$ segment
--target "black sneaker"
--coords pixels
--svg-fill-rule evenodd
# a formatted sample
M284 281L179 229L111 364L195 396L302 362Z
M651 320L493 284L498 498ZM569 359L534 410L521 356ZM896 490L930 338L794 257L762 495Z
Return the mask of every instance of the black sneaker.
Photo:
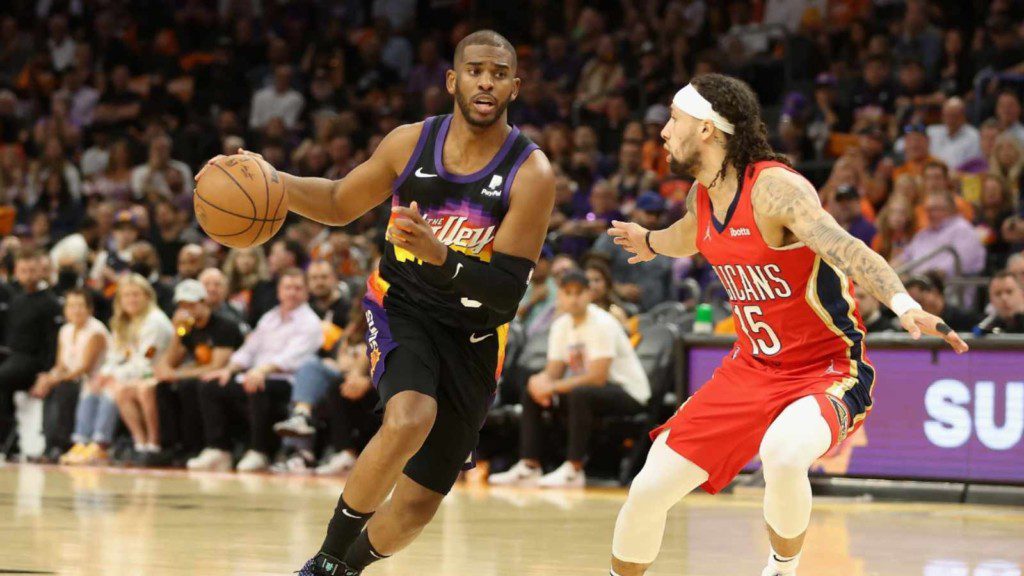
M341 561L323 553L319 553L312 559L308 561L296 574L299 576L359 576L361 571L350 568Z

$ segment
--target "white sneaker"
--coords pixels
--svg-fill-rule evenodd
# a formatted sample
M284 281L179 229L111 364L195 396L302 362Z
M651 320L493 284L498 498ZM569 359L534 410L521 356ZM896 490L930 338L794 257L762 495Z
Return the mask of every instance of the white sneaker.
M508 470L504 472L490 475L487 480L488 484L498 486L535 486L542 475L541 469L528 466L524 461L520 460Z
M343 475L349 472L354 466L357 458L351 453L347 451L342 451L334 454L322 464L316 467L315 471L315 475L326 476Z
M313 436L316 431L312 424L309 416L301 413L294 413L288 418L280 422L276 423L273 427L274 432L283 437L306 437Z
M213 448L206 448L197 456L188 460L186 464L187 469L197 471L230 471L232 468L232 457L230 453L226 451Z
M236 471L244 473L249 472L255 472L262 471L268 468L269 464L269 458L264 454L254 450L248 450L236 466Z
M586 478L585 473L581 470L576 470L571 463L567 461L553 471L545 475L538 480L537 485L543 488L584 488L586 483Z

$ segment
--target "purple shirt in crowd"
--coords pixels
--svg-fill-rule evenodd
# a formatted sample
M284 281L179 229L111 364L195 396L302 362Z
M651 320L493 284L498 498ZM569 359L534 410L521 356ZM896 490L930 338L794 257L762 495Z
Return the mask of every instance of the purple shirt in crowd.
M960 258L961 274L970 275L981 273L985 265L986 251L972 225L960 215L954 215L935 227L928 227L917 232L900 257L901 263L906 263L928 254L942 246L951 245ZM956 275L953 256L947 252L941 252L914 269L920 271L937 269L943 272L949 277Z

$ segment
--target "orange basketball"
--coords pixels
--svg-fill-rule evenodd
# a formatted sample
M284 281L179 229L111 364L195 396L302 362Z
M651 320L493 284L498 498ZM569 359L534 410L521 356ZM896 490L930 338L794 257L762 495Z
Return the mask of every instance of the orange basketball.
M218 160L207 166L196 187L193 200L195 213L199 224L209 237L223 245L235 248L244 248L264 243L276 234L281 227L288 212L287 194L280 174L268 164L257 157L246 155L233 155Z

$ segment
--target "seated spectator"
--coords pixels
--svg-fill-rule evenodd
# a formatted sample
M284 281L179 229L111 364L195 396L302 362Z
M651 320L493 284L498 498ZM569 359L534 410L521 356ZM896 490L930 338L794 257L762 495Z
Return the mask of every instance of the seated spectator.
M595 258L591 258L584 267L584 271L587 278L592 302L596 306L609 313L624 325L628 322L629 315L624 307L624 304L613 289L613 280L608 265L604 262Z
M173 337L174 329L169 319L158 307L155 293L149 281L135 273L124 276L118 283L114 304L114 314L110 321L113 344L100 373L102 390L115 398L121 416L131 433L134 444L133 458L136 462L146 464L160 453L161 448L154 387L155 383L150 381L156 361L168 347ZM93 432L109 440L114 430L97 430ZM90 455L97 460L106 460L105 449ZM102 444L96 443L102 450Z
M1024 179L1024 145L1011 134L1005 133L996 137L989 163L989 173L1001 177L1005 180L1016 197L1021 195L1021 186Z
M997 120L993 118L989 118L980 125L979 130L979 152L972 156L962 160L951 166L956 166L956 170L962 174L978 174L988 172L991 164L992 153L994 149L995 142L1001 131Z
M855 295L861 316L866 329L869 334L894 331L896 328L893 323L893 318L887 315L877 299L859 286L855 291Z
M631 255L613 244L611 236L603 233L594 246L595 252L602 252L609 257L612 275L615 281L614 289L625 301L640 305L641 310L647 310L659 303L672 299L672 259L663 257L658 257L650 261L633 264L627 262ZM650 192L641 195L637 202L630 219L648 229L657 229L662 215L666 208L664 199L658 193Z
M930 222L929 226L917 232L902 254L896 260L897 265L904 265L924 257L929 257L926 261L920 263L913 269L938 270L948 277L959 275L976 275L984 269L985 261L985 249L970 223L956 212L954 198L949 192L931 192L925 199L925 206ZM946 246L952 247L959 257L959 264L957 268L953 255L947 252L939 252L930 257L935 251Z
M930 146L929 139L925 126L921 124L910 124L903 128L904 140L903 160L893 168L892 179L894 180L905 174L919 176L923 173L925 165L930 161L934 160L929 151Z
M232 441L228 425L229 414L241 412L246 415L249 430L248 449L235 468L240 472L252 472L267 469L274 446L273 423L282 417L291 395L290 377L300 365L322 346L323 336L320 320L307 302L308 294L304 273L295 267L281 271L278 281L278 299L280 303L263 316L245 342L232 356L226 367L205 374L200 389L200 405L204 424L205 448L197 457L189 460L186 466L192 470L207 470L221 467L230 456Z
M337 340L341 328L347 324L351 307L347 298L343 297L338 278L332 265L324 260L319 260L310 264L306 272L310 298L310 305L323 322L334 326L336 332L332 341L324 346L331 349Z
M999 94L996 102L995 117L998 122L1002 133L1011 135L1019 143L1024 145L1024 126L1021 122L1022 111L1020 99L1014 91L1010 90L1005 90Z
M199 274L198 279L206 292L206 303L212 312L223 316L238 324L242 328L243 332L247 332L243 315L227 302L228 286L226 276L217 268L210 267L204 270Z
M75 418L75 446L59 460L66 464L100 464L110 461L108 449L113 441L118 422L118 404L115 398L135 393L135 388L142 385L141 380L153 375L153 363L166 349L174 332L171 322L157 305L153 287L138 274L128 274L118 282L114 303L114 316L111 320L111 344L99 373L85 383ZM145 428L131 428L134 443L134 459L139 460L157 447L149 445ZM135 406L124 403L124 410L133 412L127 416L137 423L142 417Z
M292 88L292 82L293 72L291 66L282 64L275 67L272 85L257 90L253 96L249 124L250 128L258 130L264 128L271 119L280 118L289 130L297 128L305 102L303 95Z
M251 306L253 293L256 286L269 278L266 257L261 247L250 247L250 248L230 250L223 266L223 271L227 279L228 303L246 318L250 318L249 311Z
M968 159L975 158L981 154L979 130L967 123L966 111L964 101L959 97L953 97L946 100L942 106L942 123L927 126L931 154L950 167L958 167Z
M610 314L592 304L588 280L584 274L573 270L560 279L559 305L566 312L553 324L549 342L548 364L544 370L530 378L526 392L522 397L523 410L520 437L520 461L506 472L490 476L489 482L496 485L535 484L544 487L583 487L585 483L584 467L595 417L613 414L629 415L641 412L650 395L650 386L645 373L620 323ZM568 418L568 461L542 478L541 461L546 440L543 431L543 411L557 405L554 401L556 395Z
M293 456L283 463L282 471L300 473L308 471L315 462L312 451L316 429L313 424L313 409L326 399L328 407L331 453L315 471L321 475L338 475L349 471L354 465L357 453L353 433L358 431L365 432L379 398L372 386L365 341L367 322L361 300L356 300L351 307L346 328L333 355L322 358L310 358L300 366L295 375L292 396L292 408L290 417L274 425L274 431L281 436L294 439L298 447ZM337 386L338 393L331 392ZM367 439L371 434L363 434Z
M269 253L266 259L269 277L263 278L253 286L249 310L248 324L254 327L263 315L278 304L277 297L279 285L279 274L284 270L292 268L304 268L308 260L306 253L300 244L293 240L281 238L272 242L269 248Z
M632 202L644 192L655 189L657 178L655 173L644 168L642 162L642 150L640 142L632 141L622 141L619 150L619 164L618 169L609 179L609 183L617 192L618 197L621 202Z
M97 254L90 272L89 277L93 287L104 292L105 296L111 296L115 285L120 275L128 270L132 263L131 247L138 240L139 234L138 222L135 216L128 210L122 210L116 214L113 223L113 228L109 241Z
M562 224L559 229L560 236L559 245L560 250L578 257L588 250L594 242L594 239L604 235L613 220L620 220L625 218L619 208L619 200L616 189L606 179L595 182L590 192L589 205L586 209L580 211L572 218Z
M56 361L50 370L39 375L30 393L34 397L44 399L44 414L43 429L46 442L45 459L54 462L72 447L73 431L76 409L83 382L88 382L103 364L108 345L109 333L104 325L93 316L93 301L89 292L80 287L66 293L63 311L66 322L59 330ZM85 448L89 439L75 438L76 449L69 453L76 454Z
M183 162L171 158L172 142L168 135L161 134L154 137L149 144L149 155L146 163L136 166L131 172L131 189L136 200L146 198L153 202L162 199L173 199L174 192L169 185L166 176L166 170L176 170L180 175L182 182L192 182L192 172L188 165Z
M908 292L913 298L919 302L924 310L930 313L941 317L954 331L969 331L978 321L977 315L947 303L942 278L936 273L912 276L905 284Z
M1019 252L1014 254L1013 254L1008 258L1007 263L1006 270L1014 276L1023 287L1024 285L1024 252Z
M172 319L176 331L166 351L159 357L153 369L153 377L146 382L145 391L155 390L171 397L162 403L167 409L160 414L173 414L165 421L159 420L152 425L157 437L164 439L164 447L170 449L180 444L186 452L197 453L203 446L201 416L198 397L199 379L206 374L227 366L232 353L242 345L243 339L239 322L215 312L208 303L208 296L202 284L195 280L184 280L176 286L174 298L177 308ZM170 463L170 452L149 455L146 465L158 465ZM229 459L223 469L231 469ZM151 399L146 395L144 403Z
M170 277L176 275L178 262L182 248L189 244L199 244L202 238L198 232L191 224L192 210L190 198L186 203L179 200L162 200L155 204L153 211L154 224L149 238L156 249L162 264L160 272L161 276Z
M145 241L138 241L131 246L130 250L132 262L130 268L132 272L141 276L149 282L155 293L157 305L167 314L172 314L174 309L173 300L174 287L162 279L159 274L160 266L159 257L153 245Z
M975 228L986 249L987 255L986 270L992 271L1004 268L1011 249L1010 245L1004 235L1004 224L1013 214L1013 202L1008 188L1003 180L997 176L989 174L983 177L982 182L981 201L977 216L974 221Z
M132 171L131 160L131 151L127 140L119 139L110 146L109 158L105 166L100 173L94 175L85 183L83 191L86 197L102 201L111 201L120 206L126 205L132 199L131 176Z
M975 220L975 207L957 192L957 183L951 178L948 167L939 161L934 160L926 163L921 175L922 190L925 196L933 192L940 192L945 191L950 193L956 205L957 212L970 222ZM928 215L923 202L917 205L915 216L918 228L926 228L929 224Z
M993 313L979 324L975 330L980 334L1024 334L1024 288L1010 272L1004 270L995 274L989 284L989 299L993 309Z
M552 274L552 262L554 255L549 245L544 244L530 279L529 283L518 308L517 317L522 323L529 335L541 334L547 332L556 314L557 283Z
M202 247L197 244L187 244L180 249L177 258L177 273L174 279L175 283L180 282L186 279L197 279L200 273L205 267L205 260L206 256Z
M14 284L8 287L9 308L6 315L4 341L8 353L0 362L0 443L16 452L18 448L18 441L10 435L16 434L14 418L15 408L13 399L16 391L24 391L33 386L38 375L53 365L53 356L56 349L58 326L61 308L46 280L46 272L41 265L40 259L46 258L45 253L23 247L14 257ZM5 456L0 452L0 461Z
M866 244L871 245L876 233L876 227L862 215L862 199L856 188L844 184L836 189L832 201L827 204L828 211L844 229L856 238L860 239Z

